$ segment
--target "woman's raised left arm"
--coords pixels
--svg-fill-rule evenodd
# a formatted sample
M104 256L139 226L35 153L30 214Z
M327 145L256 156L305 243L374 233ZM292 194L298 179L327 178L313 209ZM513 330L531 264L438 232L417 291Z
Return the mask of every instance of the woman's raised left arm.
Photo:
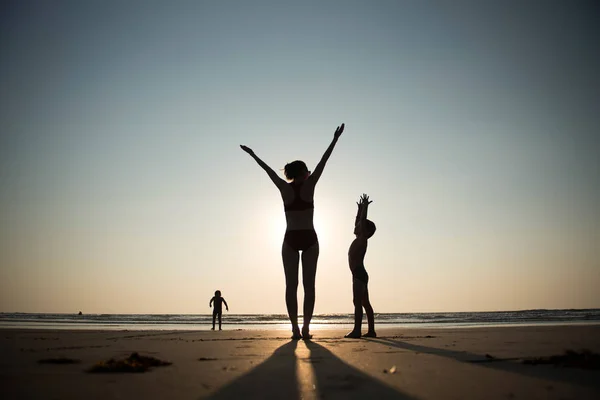
M334 137L331 143L323 155L320 161L315 168L311 175L312 179L316 182L320 179L320 177L329 158L336 144L344 129L345 125L343 124L340 126L338 126L334 134Z

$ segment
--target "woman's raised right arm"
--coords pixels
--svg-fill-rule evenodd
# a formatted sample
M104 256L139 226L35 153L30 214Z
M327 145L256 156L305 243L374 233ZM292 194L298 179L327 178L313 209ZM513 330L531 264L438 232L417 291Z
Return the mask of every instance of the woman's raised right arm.
M255 154L253 150L248 147L244 145L240 145L241 149L250 155L257 163L264 170L275 185L280 188L286 184L284 180L278 176L276 172L272 169Z

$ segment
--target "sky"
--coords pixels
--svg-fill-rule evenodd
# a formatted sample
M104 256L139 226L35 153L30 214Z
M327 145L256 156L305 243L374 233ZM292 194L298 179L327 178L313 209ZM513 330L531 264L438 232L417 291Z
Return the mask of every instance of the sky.
M239 145L244 143L276 171L298 158L314 169L341 122L347 125L315 190L315 222L320 244L315 313L352 313L351 275L347 261L358 197L365 192L373 199L368 216L378 225L365 258L370 296L375 312L491 311L548 308L600 308L600 35L598 2L589 1L203 1L7 1L0 9L0 312L169 313L207 314L214 290L221 290L233 313L286 313L281 248L285 225L282 201L276 187Z

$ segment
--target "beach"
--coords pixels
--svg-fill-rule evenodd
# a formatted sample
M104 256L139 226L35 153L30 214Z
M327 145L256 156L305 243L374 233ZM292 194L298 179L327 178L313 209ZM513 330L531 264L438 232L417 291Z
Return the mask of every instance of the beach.
M587 364L560 359L552 360L547 357L565 354L566 350L600 353L600 325L557 325L465 328L383 328L378 330L378 338L345 339L343 330L316 330L311 341L291 341L286 331L249 330L197 331L122 331L8 329L0 330L0 384L3 399L120 399L124 398L213 399L311 399L386 398L409 399L600 399L600 372L597 360ZM105 361L128 358L132 353L165 361L171 365L149 367L145 372L91 372L94 366L111 364Z

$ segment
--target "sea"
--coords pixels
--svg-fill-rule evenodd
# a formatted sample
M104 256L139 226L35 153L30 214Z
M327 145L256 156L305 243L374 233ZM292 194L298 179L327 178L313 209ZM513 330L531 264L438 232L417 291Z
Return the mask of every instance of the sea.
M531 310L480 312L393 313L379 313L375 315L376 326L383 328L445 328L495 326L531 325L600 324L600 309L562 309L558 310L537 309ZM212 314L84 314L52 313L5 313L0 313L0 329L6 328L106 330L209 330L212 325ZM286 314L235 314L223 313L223 329L247 329L290 330L290 324ZM313 316L311 330L326 329L347 329L353 326L353 314L318 314Z

